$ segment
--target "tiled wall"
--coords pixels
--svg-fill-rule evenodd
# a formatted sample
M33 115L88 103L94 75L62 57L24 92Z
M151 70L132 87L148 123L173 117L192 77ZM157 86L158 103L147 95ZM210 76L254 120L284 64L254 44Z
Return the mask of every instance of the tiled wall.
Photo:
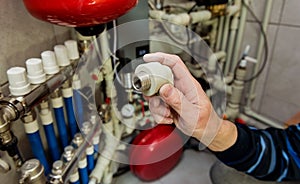
M63 41L70 37L70 30L66 28L52 25L48 23L40 21L34 18L28 13L23 4L22 0L13 1L9 0L0 0L0 38L1 42L0 47L0 85L7 81L6 72L7 69L12 66L24 66L25 60L31 57L40 57L41 51L48 50L52 50L55 44L63 43Z
M269 45L269 58L267 66L258 81L257 90L257 97L253 106L257 111L270 118L281 123L285 121L294 114L300 110L300 83L298 78L300 67L300 17L299 9L300 9L300 0L273 0L274 3L272 8L272 12L267 32ZM258 36L259 34L257 25L249 15L244 40L244 45L250 43L253 47L251 54L255 54L255 47L258 42ZM264 11L264 5L267 0L254 0L251 6L256 14L257 14L261 19Z

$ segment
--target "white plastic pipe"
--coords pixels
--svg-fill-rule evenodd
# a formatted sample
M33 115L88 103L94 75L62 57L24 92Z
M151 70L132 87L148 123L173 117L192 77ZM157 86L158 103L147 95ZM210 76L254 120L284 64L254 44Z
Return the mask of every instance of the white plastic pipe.
M223 40L222 35L224 26L224 22L225 18L226 17L222 16L219 18L218 27L218 31L217 40L216 47L216 51L219 51L221 48L222 38Z
M221 51L214 53L209 57L208 64L208 71L213 72L217 71L216 70L216 68L218 60L219 60L226 57L226 53L224 51Z
M263 25L263 29L266 33L267 32L267 28L269 21L271 13L273 2L273 0L268 0L266 6L265 12L262 24ZM264 38L262 34L260 36L257 52L257 56L256 57L258 62L255 67L253 73L255 74L258 72L262 58L262 54L264 43ZM251 84L250 87L250 94L247 100L247 106L250 107L251 105L252 99L251 99L255 92L257 79L254 79Z
M113 82L114 78L114 72L112 66L112 61L110 57L110 53L111 53L109 46L108 35L106 30L104 30L99 37L101 45L101 48L99 48L97 40L95 38L94 42L96 49L101 49L101 58L103 61L103 66L104 78L106 82L106 93L107 97L112 98L116 97L116 90Z
M238 28L239 22L238 23L239 17L239 12L241 4L241 0L236 0L235 3L235 5L229 7L227 11L228 11L229 16L233 16L230 27L230 34L229 41L227 49L227 56L226 61L228 61L230 62L232 58L234 43L236 39L236 33ZM228 65L226 73L227 74L229 67Z
M188 25L206 21L210 19L212 15L210 11L206 10L203 10L195 12L191 12L190 14L186 13L174 14L169 14L163 11L157 10L150 10L149 13L150 17L154 19L163 20L179 25L187 26Z
M241 11L239 27L237 35L235 47L233 56L232 60L232 64L230 68L230 72L233 73L234 70L236 65L237 65L239 59L241 48L241 46L243 39L245 28L247 15L247 11L248 11L245 6L242 6ZM248 5L250 0L244 0L244 2Z
M269 119L264 116L257 113L253 111L249 108L245 107L247 108L244 108L244 111L245 115L246 115L259 121L269 126L282 129L284 128L283 126Z

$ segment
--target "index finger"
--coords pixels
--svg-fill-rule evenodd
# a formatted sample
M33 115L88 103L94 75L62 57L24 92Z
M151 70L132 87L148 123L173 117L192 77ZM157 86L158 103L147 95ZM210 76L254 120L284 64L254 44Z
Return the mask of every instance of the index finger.
M145 62L158 62L169 67L172 71L176 79L180 79L181 80L187 77L190 73L186 66L178 56L164 53L158 52L157 53L145 54L143 58ZM190 81L188 78L186 82L188 82Z
M183 62L178 56L174 55L157 52L158 53L148 54L144 55L144 58L143 58L145 62L158 62L169 67L172 70L174 78L174 86L181 91L184 95L193 94L197 88L197 86L195 86L195 80L193 76L192 76L187 68Z

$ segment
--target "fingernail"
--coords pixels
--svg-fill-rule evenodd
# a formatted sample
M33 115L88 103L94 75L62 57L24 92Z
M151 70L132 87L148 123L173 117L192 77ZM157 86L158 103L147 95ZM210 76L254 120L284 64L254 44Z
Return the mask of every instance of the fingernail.
M158 56L154 54L145 54L143 57L144 60L147 61L155 61L159 60L159 56Z
M173 87L169 84L165 85L163 85L160 90L161 95L166 98L170 96L171 96L171 95L173 91Z

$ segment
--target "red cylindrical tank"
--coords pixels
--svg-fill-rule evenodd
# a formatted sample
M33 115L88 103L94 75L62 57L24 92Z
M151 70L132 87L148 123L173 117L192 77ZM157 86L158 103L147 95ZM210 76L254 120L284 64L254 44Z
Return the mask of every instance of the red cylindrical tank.
M158 179L166 174L173 169L180 159L183 151L183 142L182 138L177 130L173 126L169 125L159 125L151 129L142 132L135 138L131 147L130 152L129 158L131 171L140 179L146 181L152 181Z
M92 26L101 24L106 23L124 14L129 10L137 4L137 0L23 0L24 3L29 12L35 17L42 20L55 24L71 27L81 27Z

